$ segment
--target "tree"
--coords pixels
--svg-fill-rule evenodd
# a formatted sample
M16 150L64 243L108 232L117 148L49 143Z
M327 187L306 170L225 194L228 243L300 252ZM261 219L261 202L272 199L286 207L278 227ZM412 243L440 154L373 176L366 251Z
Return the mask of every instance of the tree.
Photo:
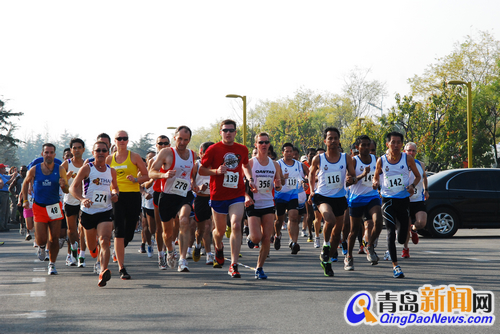
M130 148L130 150L138 154L142 157L145 158L147 153L150 151L155 151L155 143L154 139L151 138L152 134L153 133L148 133L140 137L139 141L135 142L132 142L132 144Z
M20 162L16 154L16 149L18 145L21 141L19 139L15 138L13 134L17 126L12 122L12 118L21 116L24 114L21 112L14 112L5 108L5 103L0 100L0 162L6 164L12 165L16 165Z

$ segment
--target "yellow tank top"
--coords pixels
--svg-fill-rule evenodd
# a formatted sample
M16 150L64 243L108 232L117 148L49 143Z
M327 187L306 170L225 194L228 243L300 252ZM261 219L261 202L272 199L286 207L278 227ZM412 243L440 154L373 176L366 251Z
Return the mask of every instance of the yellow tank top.
M126 160L120 164L116 162L115 157L116 153L113 154L112 161L110 166L116 170L118 187L120 192L140 192L140 184L132 182L127 179L127 175L132 175L133 177L137 177L138 169L136 165L132 163L130 156L131 156L131 151L128 151L128 155Z

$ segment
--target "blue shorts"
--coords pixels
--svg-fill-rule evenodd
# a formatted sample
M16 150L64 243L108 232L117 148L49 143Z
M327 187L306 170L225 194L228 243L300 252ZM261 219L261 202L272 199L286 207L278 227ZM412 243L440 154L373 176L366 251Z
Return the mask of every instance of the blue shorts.
M243 203L245 202L245 198L246 197L242 196L234 199L228 200L219 200L221 201L214 200L210 200L210 205L214 211L220 214L228 214L230 206L237 203Z

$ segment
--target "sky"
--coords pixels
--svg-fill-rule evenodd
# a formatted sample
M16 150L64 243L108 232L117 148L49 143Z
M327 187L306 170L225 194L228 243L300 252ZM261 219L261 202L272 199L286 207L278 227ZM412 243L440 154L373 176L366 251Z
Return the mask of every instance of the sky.
M127 130L133 142L147 133L172 135L168 127L188 125L193 131L225 118L232 118L241 123L241 102L224 97L228 94L247 95L249 111L260 101L274 100L294 95L297 90L303 88L321 92L341 93L345 75L355 68L371 69L368 79L385 83L388 94L383 103L384 111L393 105L394 94L409 94L408 78L422 74L426 67L452 51L454 44L479 31L489 31L496 39L500 39L500 1L426 1L292 1L91 1L0 1L0 97L9 109L25 115L14 121L19 128L14 135L22 140L33 134L48 134L51 141L57 140L64 131L77 135L86 141L93 141L99 133L106 132L112 136L120 129Z

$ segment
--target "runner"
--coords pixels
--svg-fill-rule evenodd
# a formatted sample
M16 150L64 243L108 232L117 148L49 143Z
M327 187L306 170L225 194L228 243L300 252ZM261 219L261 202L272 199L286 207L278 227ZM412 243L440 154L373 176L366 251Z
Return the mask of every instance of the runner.
M222 239L226 229L226 222L228 214L230 219L232 230L230 237L231 253L231 265L227 274L234 278L240 278L237 261L239 257L242 236L241 229L241 222L244 214L245 186L243 179L244 175L250 182L251 187L255 186L251 177L251 171L248 167L248 149L244 146L233 141L236 135L236 122L232 120L225 120L221 122L220 133L222 137L222 141L210 146L207 150L202 160L202 165L200 168L200 175L210 175L211 204L215 226L213 233L213 239L215 247L215 260L213 266L221 269L224 263L223 244Z
M118 151L106 158L106 163L116 170L118 186L120 190L120 195L118 200L114 205L114 224L115 234L114 247L120 271L121 279L126 280L131 278L124 266L125 248L133 239L136 225L141 211L141 203L140 184L150 179L149 178L146 166L141 157L136 153L129 151L127 147L129 137L126 131L120 130L115 134L115 143ZM137 176L140 171L141 177Z
M59 236L63 215L62 204L59 199L59 187L64 193L68 193L69 188L66 177L66 173L63 167L54 163L55 153L56 148L52 143L47 143L42 146L42 152L43 162L34 166L28 172L24 182L22 190L23 196L23 205L25 209L29 209L28 191L29 185L33 180L34 198L33 210L34 216L34 223L36 232L35 237L36 242L39 246L38 251L38 257L40 261L44 261L47 242L48 242L49 256L48 275L57 275L55 264L59 250Z
M389 252L393 266L393 278L404 278L405 276L397 261L396 247L395 243L397 226L399 225L398 234L398 242L403 245L407 238L408 233L409 209L409 196L415 192L416 185L420 182L421 177L414 160L411 156L401 151L404 139L403 134L396 132L391 132L386 135L386 145L388 149L387 153L378 159L376 169L373 180L373 188L377 190L380 184L381 188L383 220L387 230L387 237ZM411 170L415 176L413 183L410 183L409 176ZM380 182L380 175L383 175L383 182Z
M417 230L425 228L427 221L427 214L425 205L425 201L429 198L427 183L427 175L425 171L425 166L423 162L416 159L417 149L417 145L412 142L408 142L405 146L404 152L413 157L420 174L422 177L416 186L414 194L410 198L410 202L409 206L410 212L410 222L409 233L414 244L418 244L419 240ZM408 244L409 238L406 239L402 253L402 258L408 258L410 257ZM415 177L413 173L410 173L409 183L413 183ZM410 224L413 219L415 221L414 225Z
M78 267L85 267L85 255L78 257L78 242L79 238L78 233L78 222L80 215L80 202L69 193L64 195L64 210L66 218L68 242L72 251L68 253L66 260L66 266L77 266L77 256L78 258ZM85 151L85 143L79 138L72 138L69 145L71 150L72 158L63 161L62 166L67 172L68 183L70 187L79 170L85 164L82 156Z
M81 203L81 224L84 228L87 243L90 253L93 258L97 257L100 263L100 268L98 284L99 287L104 287L111 278L111 272L108 268L110 253L110 242L112 235L113 224L112 221L113 211L112 202L118 202L119 190L117 184L117 175L116 170L105 164L106 159L109 154L108 146L104 141L99 141L94 144L92 153L95 160L83 166L79 171L75 179L70 188L71 195Z
M321 247L320 246L319 227L317 231L313 224L315 217L314 210L312 206L308 201L310 194L311 189L308 186L306 190L307 199L305 205L307 214L306 215L306 220L309 233L307 242L315 242L315 248L317 242L317 248ZM304 163L309 169L313 159L316 154L316 148L308 148L307 151L306 160ZM317 238L313 238L312 232L315 232ZM321 221L318 223L321 224Z
M142 202L142 229L141 233L142 241L141 246L139 250L140 253L146 253L150 259L153 255L153 248L152 244L156 230L156 223L154 213L153 193L154 193L153 187L154 180L150 179L141 185L141 192L143 197ZM156 155L156 153L152 151L149 151L146 156L146 164L149 165L149 163ZM147 249L145 248L147 243Z
M252 177L255 181L256 188L248 189L245 198L245 204L248 217L248 221L250 233L247 239L247 244L251 249L261 242L262 242L259 253L255 274L255 279L267 279L267 275L264 273L263 266L270 249L270 238L273 232L273 224L275 215L274 196L274 189L281 189L281 176L280 165L268 157L269 136L266 132L262 132L255 136L255 145L258 151L257 156L250 159L248 166L252 172Z
M323 230L324 236L324 244L320 257L325 276L335 276L331 266L330 253L331 249L336 250L338 246L343 225L343 215L347 207L346 192L346 182L356 184L355 173L350 155L340 152L340 133L338 129L333 127L329 127L324 130L324 139L327 149L325 153L318 155L313 158L312 164L309 175L309 180L311 188L310 203L314 202L323 216L325 223ZM318 182L317 190L315 189L316 179L317 176Z
M373 188L372 180L376 167L376 157L370 153L370 139L367 135L363 135L356 138L355 146L360 153L353 158L356 175L357 184L350 186L349 206L350 226L351 224L348 240L348 254L344 261L344 270L354 270L354 267L352 254L355 242L363 219L366 221L371 219L374 223L367 239L367 259L374 265L378 264L378 257L374 249L374 244L382 229L381 201L377 190Z
M195 161L195 153L186 147L190 141L192 133L188 126L180 126L176 129L174 138L175 144L175 148L168 148L160 151L157 158L151 167L150 172L152 178L164 178L166 181L163 191L159 199L159 211L163 227L163 239L168 251L167 258L167 263L171 268L175 267L176 257L175 259L173 243L170 241L175 239L173 228L175 217L179 214L179 224L180 228L179 235L180 256L178 267L178 272L189 272L186 256L189 243L189 225L191 210L191 206L194 198L190 188L193 183L193 169ZM166 172L159 171L163 168Z
M277 219L275 223L275 229L274 246L276 250L279 250L281 245L281 227L284 222L285 214L288 211L288 228L290 239L291 254L297 254L300 249L298 242L299 230L299 199L298 197L300 189L299 185L309 171L307 167L300 162L293 159L293 146L290 142L282 145L283 158L278 160L283 176L282 182L283 186L280 191L275 192L276 210Z

